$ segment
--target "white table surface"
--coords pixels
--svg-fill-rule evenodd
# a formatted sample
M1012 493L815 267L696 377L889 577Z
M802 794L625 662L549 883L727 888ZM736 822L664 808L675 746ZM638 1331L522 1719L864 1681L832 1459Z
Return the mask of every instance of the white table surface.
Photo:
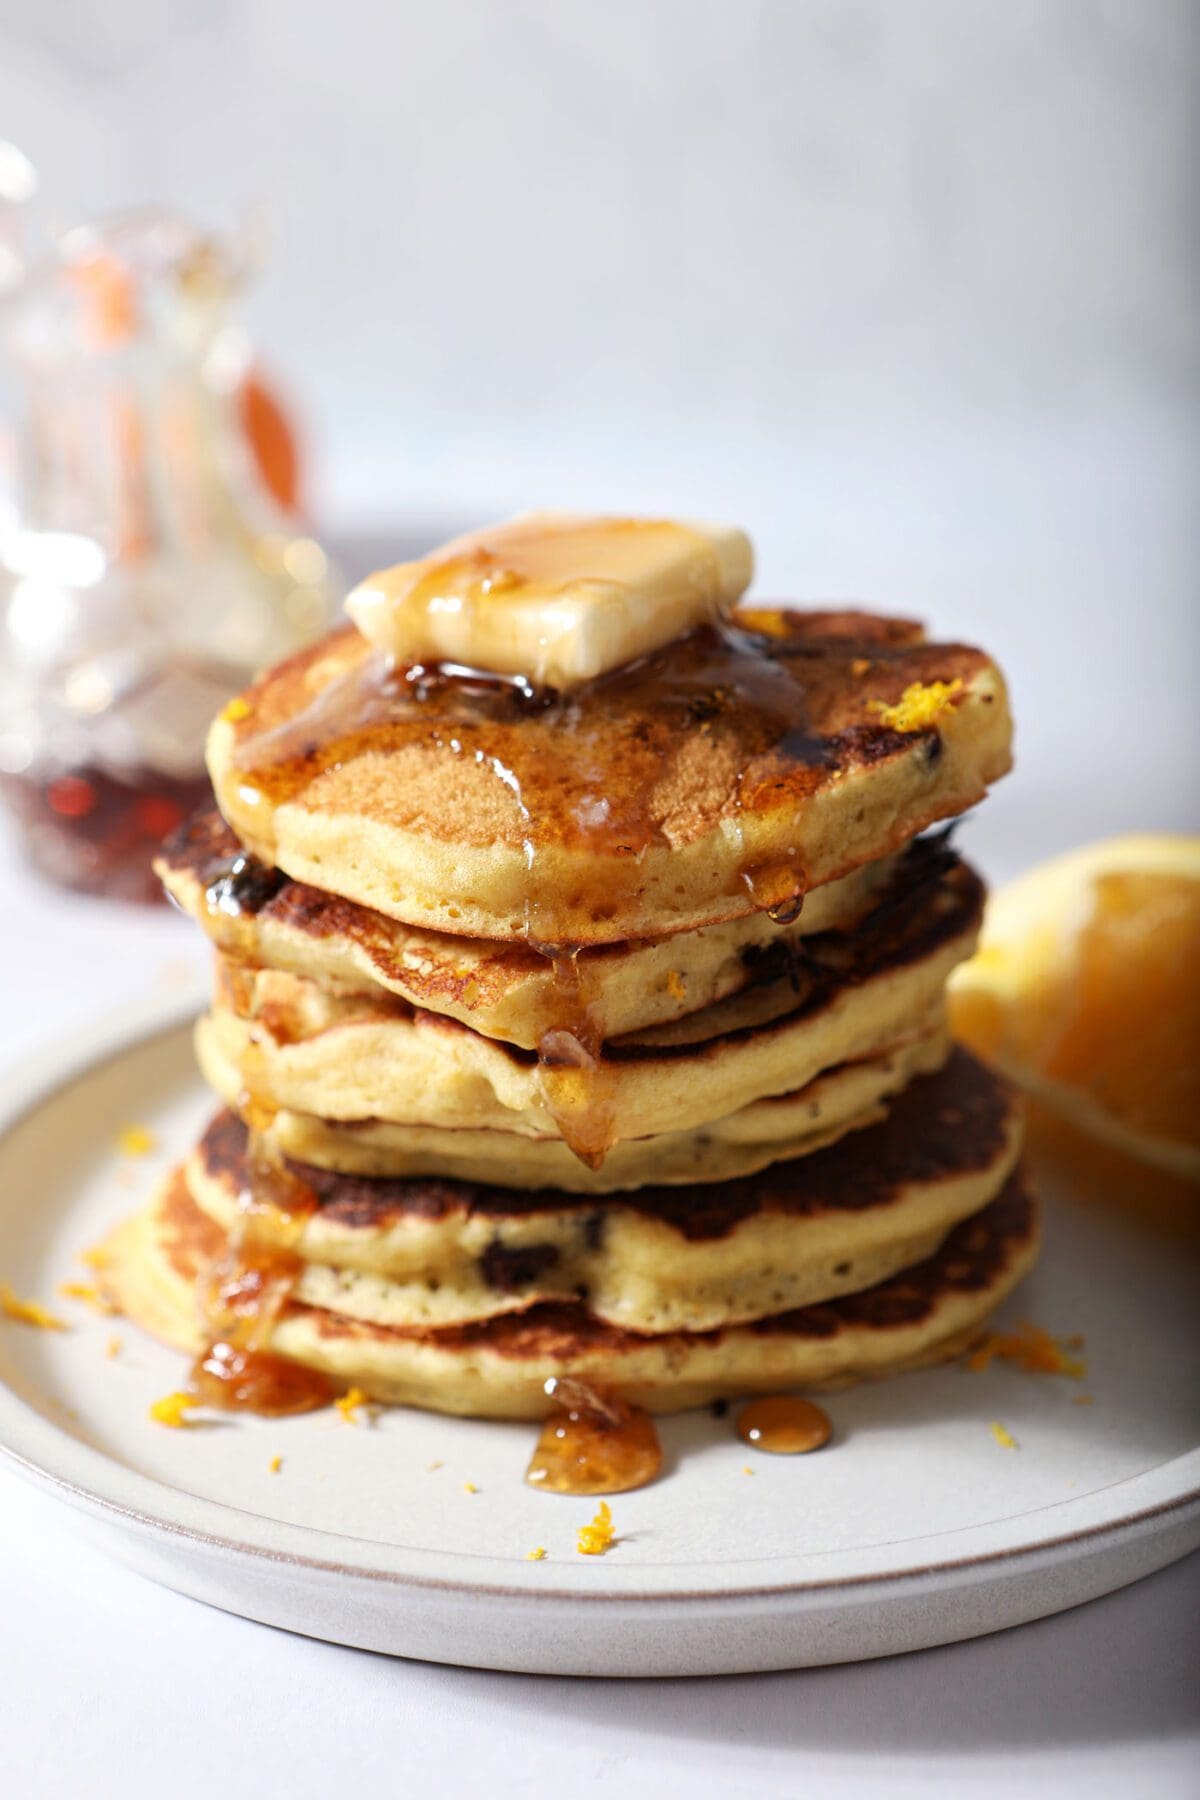
M0 1469L0 1782L13 1796L70 1797L212 1796L327 1800L329 1794L510 1795L614 1791L626 1796L761 1794L872 1795L1028 1793L1073 1797L1200 1795L1200 1555L1084 1609L985 1640L863 1666L695 1682L601 1683L501 1675L400 1662L290 1636L205 1608L127 1573L75 1539L67 1511ZM205 959L193 931L177 916L74 899L32 882L0 835L0 941L5 947L0 1069L127 999L194 980ZM989 834L983 816L971 838L992 872L1012 864L1002 813Z

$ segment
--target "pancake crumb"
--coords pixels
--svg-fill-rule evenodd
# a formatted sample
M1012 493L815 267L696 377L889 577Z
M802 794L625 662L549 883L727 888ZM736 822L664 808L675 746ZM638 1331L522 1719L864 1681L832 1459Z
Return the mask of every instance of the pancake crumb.
M96 1286L83 1282L67 1281L59 1284L57 1292L64 1297L76 1300L103 1315L112 1316L120 1310Z
M1006 1449L1015 1450L1019 1448L1017 1440L1001 1423L993 1421L989 1427L997 1444Z
M139 1158L148 1154L156 1148L158 1141L156 1135L146 1127L133 1123L124 1126L117 1135L117 1147L122 1157Z
M591 1522L579 1528L577 1534L577 1552L582 1555L601 1555L607 1552L615 1540L615 1535L610 1506L601 1500L596 1514Z
M358 1424L360 1413L364 1414L368 1423L372 1423L375 1416L375 1409L365 1391L356 1386L351 1386L344 1395L334 1398L333 1404L344 1420L352 1424Z
M275 1475L281 1471L283 1464L283 1459L281 1454L276 1454L270 1460L267 1471Z
M547 1554L546 1550L543 1546L539 1546L532 1549L526 1553L526 1560L535 1561L545 1560Z
M37 1301L19 1298L8 1284L0 1283L0 1313L11 1321L28 1325L43 1330L66 1331L69 1326Z
M148 1416L152 1421L173 1429L187 1428L191 1423L186 1414L201 1404L194 1395L181 1391L175 1391L152 1403L148 1410Z
M903 692L898 702L891 704L876 700L869 702L870 709L885 727L904 733L911 733L929 728L963 688L962 678L956 678L950 682L912 683Z
M1061 1339L1029 1321L1022 1321L1010 1332L989 1334L970 1352L965 1365L973 1373L985 1369L997 1358L1010 1362L1026 1372L1062 1375L1075 1380L1083 1379L1087 1372L1087 1361L1069 1352L1083 1347L1084 1339L1080 1333Z
M1094 1396L1089 1393L1084 1393L1072 1396L1072 1403L1078 1406L1089 1406L1094 1404Z
M442 1460L438 1459L429 1463L425 1472L435 1472L445 1466Z
M118 1335L112 1335L107 1341L105 1351L106 1358L112 1360L119 1356L123 1347L123 1341Z

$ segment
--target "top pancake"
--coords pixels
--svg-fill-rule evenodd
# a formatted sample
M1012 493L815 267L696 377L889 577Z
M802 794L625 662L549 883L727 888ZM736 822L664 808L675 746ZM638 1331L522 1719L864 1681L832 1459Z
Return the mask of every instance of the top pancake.
M695 929L764 910L789 914L804 893L890 852L927 825L971 806L1009 766L1011 726L1003 677L983 652L961 645L927 643L917 625L864 613L742 610L729 628L705 628L562 699L514 683L394 669L349 625L269 672L216 720L209 739L209 767L220 808L248 848L292 877L411 924L456 934L562 945L616 942ZM913 684L959 684L931 721L909 731L880 718Z

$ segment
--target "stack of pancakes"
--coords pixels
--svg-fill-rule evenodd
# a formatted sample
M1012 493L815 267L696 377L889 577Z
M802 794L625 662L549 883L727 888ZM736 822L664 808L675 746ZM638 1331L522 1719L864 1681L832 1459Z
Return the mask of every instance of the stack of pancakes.
M975 945L982 885L934 827L976 802L1009 765L1011 725L1002 677L981 651L927 641L918 626L865 613L743 609L561 696L464 670L396 668L350 625L262 677L214 725L208 761L220 810L195 819L165 846L158 868L171 895L217 946L215 997L196 1039L203 1072L225 1106L148 1211L120 1227L106 1249L108 1286L127 1312L174 1345L201 1352L214 1336L213 1270L257 1345L386 1401L502 1418L544 1414L546 1379L570 1373L660 1412L723 1396L838 1383L955 1354L1034 1259L1037 1221L1018 1169L1021 1118L1009 1088L947 1039L946 978Z

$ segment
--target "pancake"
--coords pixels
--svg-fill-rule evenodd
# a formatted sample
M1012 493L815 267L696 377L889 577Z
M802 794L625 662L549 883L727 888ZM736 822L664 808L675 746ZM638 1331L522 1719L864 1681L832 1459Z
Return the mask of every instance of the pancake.
M205 1075L230 1104L245 1090L261 1106L307 1113L329 1120L381 1119L397 1123L502 1131L527 1136L558 1135L594 1167L615 1142L697 1128L770 1095L797 1091L832 1066L879 1054L897 1043L940 1004L948 974L973 948L982 904L982 885L966 866L954 859L937 880L876 912L837 952L798 978L767 982L683 1020L606 1045L593 1061L568 1034L561 1064L481 1036L446 1017L356 995L338 996L304 978L273 971L227 970L219 982L212 1013L197 1026L197 1048Z
M579 953L570 964L570 993L565 993L561 964L522 940L503 942L422 930L272 871L246 852L218 812L198 814L168 839L154 865L170 896L224 952L251 963L300 975L347 992L394 994L415 1006L456 1019L487 1036L535 1049L546 1033L563 1025L566 1008L585 1009L592 1032L602 1041L699 1011L755 982L766 954L786 955L797 938L854 928L888 887L897 861L886 857L809 893L798 918L783 926L763 912L665 939L599 946ZM928 859L929 850L915 845L900 861Z
M582 1300L594 1317L636 1332L702 1331L802 1306L874 1285L933 1253L950 1228L997 1196L1021 1151L1021 1115L1014 1091L960 1049L943 1070L913 1082L882 1121L830 1147L748 1179L626 1192L599 1202L551 1190L528 1193L497 1185L432 1178L364 1180L293 1162L288 1173L311 1191L316 1206L298 1238L285 1220L273 1239L270 1218L256 1217L256 1242L288 1248L305 1260L295 1297L307 1305L388 1326L440 1326L470 1322L551 1300ZM226 1233L238 1216L239 1195L251 1188L246 1128L226 1111L213 1121L186 1167L187 1186L195 1203Z
M245 846L295 879L414 925L456 934L573 946L654 938L767 911L794 913L803 894L895 850L924 827L973 805L1009 766L1011 726L1003 677L986 655L965 645L928 643L914 623L857 612L758 610L738 611L730 627L705 627L564 697L532 692L522 682L394 668L350 625L268 672L223 712L209 733L208 762L219 807Z
M500 1418L539 1418L550 1408L543 1386L550 1377L572 1374L656 1412L675 1412L719 1398L805 1387L828 1387L926 1365L960 1353L1032 1263L1038 1246L1037 1209L1016 1173L996 1200L955 1227L931 1257L874 1287L818 1305L711 1332L641 1335L602 1323L581 1304L549 1304L456 1329L405 1331L357 1321L326 1310L294 1304L277 1320L268 1347L379 1400L453 1414ZM197 1272L222 1249L223 1234L194 1203L179 1172L163 1186L154 1204L119 1227L102 1248L100 1278L111 1297L131 1319L168 1343L194 1354L204 1347L193 1298Z
M911 1039L880 1056L834 1067L796 1093L770 1097L696 1129L617 1143L596 1170L579 1159L560 1138L461 1128L455 1130L372 1121L335 1123L285 1108L276 1113L264 1135L275 1152L328 1169L369 1176L439 1176L491 1183L502 1170L505 1186L517 1189L555 1188L597 1196L650 1183L673 1185L746 1176L775 1162L803 1156L883 1117L886 1100L916 1075L938 1069L946 1058L948 1041L940 1011L930 1021L915 1021ZM240 1100L235 1070L216 1071L214 1083L232 1104Z

